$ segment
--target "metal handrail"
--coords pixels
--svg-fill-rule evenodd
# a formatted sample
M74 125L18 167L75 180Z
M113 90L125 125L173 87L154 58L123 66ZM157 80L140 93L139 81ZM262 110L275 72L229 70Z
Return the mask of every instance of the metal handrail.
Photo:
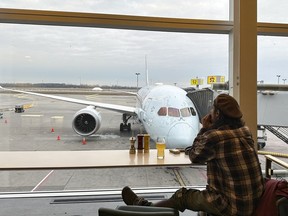
M287 169L288 169L288 163L285 162L271 155L265 155L266 159L265 176L270 179L273 174L273 169L271 168L272 164L272 162L274 162L283 167Z

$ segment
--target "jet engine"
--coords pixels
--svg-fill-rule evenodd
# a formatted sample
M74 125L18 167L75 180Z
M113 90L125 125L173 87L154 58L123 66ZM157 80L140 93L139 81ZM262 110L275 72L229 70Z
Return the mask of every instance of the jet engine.
M94 106L89 106L85 108L78 111L74 116L72 124L72 127L76 133L82 136L89 136L93 134L100 128L101 122L101 117L100 113L96 111Z

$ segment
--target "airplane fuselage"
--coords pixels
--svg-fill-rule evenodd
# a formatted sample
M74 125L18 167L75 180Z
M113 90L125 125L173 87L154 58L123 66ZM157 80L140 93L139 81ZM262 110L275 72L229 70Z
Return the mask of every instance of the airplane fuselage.
M184 148L191 145L200 128L199 119L197 115L195 107L193 103L186 95L186 91L175 86L163 85L158 85L154 86L148 86L144 87L138 91L137 100L136 111L139 119L143 125L147 133L149 133L152 139L155 140L159 136L165 137L167 148Z

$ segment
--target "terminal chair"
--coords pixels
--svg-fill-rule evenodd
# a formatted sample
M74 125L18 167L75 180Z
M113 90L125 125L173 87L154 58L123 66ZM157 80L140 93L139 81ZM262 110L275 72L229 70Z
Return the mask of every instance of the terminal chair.
M209 214L205 212L199 211L201 212L198 212L197 216L213 216L215 215Z
M107 208L102 207L98 209L98 215L101 216L179 216L179 211L171 208L162 207L144 206L119 206L115 209Z
M277 201L276 206L277 204L278 214L280 216L288 216L288 199L285 197L283 197L278 200Z

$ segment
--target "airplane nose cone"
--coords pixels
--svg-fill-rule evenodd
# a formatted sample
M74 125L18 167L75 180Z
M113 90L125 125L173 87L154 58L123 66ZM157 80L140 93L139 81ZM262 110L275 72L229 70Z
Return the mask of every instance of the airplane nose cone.
M187 146L191 146L198 132L196 129L185 123L178 123L170 129L166 142L166 148L170 149L173 148L186 148Z

